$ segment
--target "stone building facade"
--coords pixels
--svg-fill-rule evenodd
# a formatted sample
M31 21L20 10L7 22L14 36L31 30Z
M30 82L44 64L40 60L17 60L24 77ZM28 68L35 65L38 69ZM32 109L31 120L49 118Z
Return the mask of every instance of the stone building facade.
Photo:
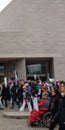
M19 78L23 79L32 78L32 76L37 75L46 80L48 73L50 76L50 77L54 78L57 80L65 80L65 1L59 0L13 0L9 6L3 10L0 14L0 67L1 69L4 65L4 68L0 74L1 77L6 75L7 76L11 76L11 74L14 75L13 72L15 69L17 73L19 77ZM37 64L38 69L40 67L41 70L38 72L39 71L33 72L29 72L29 70L26 70L30 67L34 68ZM42 70L41 68L42 66Z

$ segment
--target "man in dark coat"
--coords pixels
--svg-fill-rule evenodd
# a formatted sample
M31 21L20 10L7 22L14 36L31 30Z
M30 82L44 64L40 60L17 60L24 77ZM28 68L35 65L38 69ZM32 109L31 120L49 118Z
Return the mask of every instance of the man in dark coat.
M65 130L65 96L61 98L60 105L60 111L59 124L59 130Z
M59 105L60 111L59 124L59 130L65 130L65 82L61 82L60 85L60 90L61 96Z
M12 100L12 104L11 108L14 108L14 103L16 103L16 85L14 81L13 84L13 85L11 89L11 94Z
M7 107L7 101L8 93L8 89L9 88L5 87L5 85L3 85L1 96L2 96L1 101L4 106L4 102L2 101L5 101L5 107Z

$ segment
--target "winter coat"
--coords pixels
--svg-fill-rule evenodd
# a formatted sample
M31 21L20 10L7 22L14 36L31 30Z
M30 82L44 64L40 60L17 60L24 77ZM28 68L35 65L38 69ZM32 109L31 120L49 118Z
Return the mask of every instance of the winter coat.
M59 104L59 97L57 96L58 97L53 97L51 102L50 109L50 110L52 114L52 118L53 122L58 122L59 118L60 109Z
M12 98L16 98L16 86L12 86L11 90L11 94Z
M60 126L65 128L65 96L63 97L61 97L60 100L60 105L59 103L60 107L60 111L59 124Z
M7 87L3 86L1 96L3 97L1 98L8 99L9 95L9 92Z

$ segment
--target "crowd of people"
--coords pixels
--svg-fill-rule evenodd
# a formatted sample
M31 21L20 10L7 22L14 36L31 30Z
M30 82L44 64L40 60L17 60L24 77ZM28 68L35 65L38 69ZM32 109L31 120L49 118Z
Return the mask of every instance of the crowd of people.
M0 92L1 102L0 100L2 107L3 105L3 109L4 107L8 107L8 101L11 102L11 109L13 109L16 102L17 108L18 106L19 111L24 111L27 107L29 110L31 114L34 109L35 109L38 114L39 114L40 106L46 102L46 97L50 97L50 110L52 114L52 117L50 125L49 130L54 130L54 129L58 122L59 126L59 130L65 130L65 81L58 81L50 82L49 80L47 81L42 82L41 80L36 80L32 81L30 80L26 81L20 80L15 81L9 80L7 84L7 86L5 86L4 82L0 84Z

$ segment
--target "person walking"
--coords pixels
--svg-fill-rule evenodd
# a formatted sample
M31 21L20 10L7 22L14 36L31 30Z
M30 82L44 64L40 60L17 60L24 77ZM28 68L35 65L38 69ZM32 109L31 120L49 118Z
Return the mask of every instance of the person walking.
M11 109L15 108L14 107L15 102L17 105L16 96L16 85L14 81L13 84L13 85L10 91L12 92L10 92L11 94L12 100L12 104Z
M1 101L4 106L4 101L5 103L5 107L7 107L8 106L7 101L8 94L7 87L5 87L4 83L2 87L1 100Z
M27 85L29 84L24 84L23 87L23 101L22 105L19 110L20 112L23 111L24 111L26 104L27 104L29 111L32 111L32 107L31 103L32 97L31 99L32 94L31 91L31 87Z
M52 86L51 89L51 102L50 109L52 116L52 117L50 125L49 130L54 130L54 129L56 126L58 122L59 118L59 101L60 95L59 90L56 86Z
M59 108L60 108L60 112L58 113L60 113L59 122L59 130L65 130L65 82L63 81L61 82L60 83L60 89L59 87L60 91L60 95L61 94Z

